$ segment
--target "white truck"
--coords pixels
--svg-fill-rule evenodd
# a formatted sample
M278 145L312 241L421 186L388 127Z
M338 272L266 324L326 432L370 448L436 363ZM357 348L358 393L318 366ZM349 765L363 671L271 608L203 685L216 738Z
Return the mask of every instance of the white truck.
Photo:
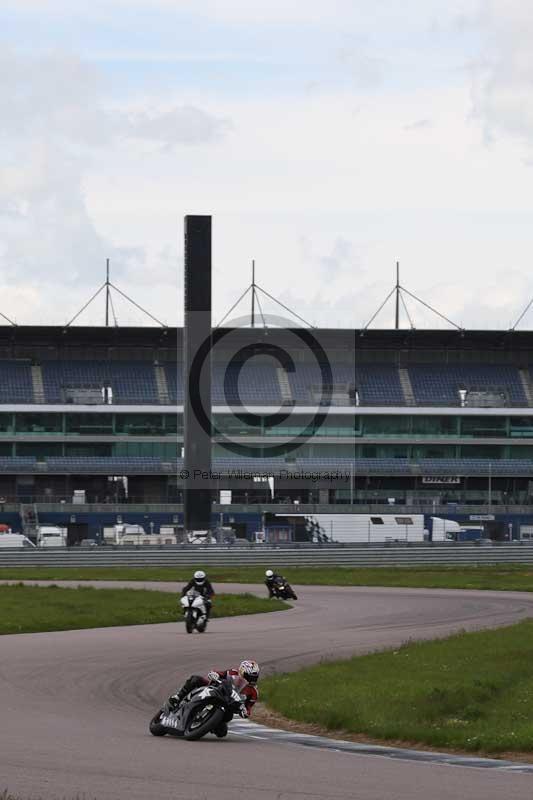
M37 547L41 548L62 547L67 547L67 529L63 527L52 525L39 525L37 529Z
M432 533L431 540L434 542L448 542L458 540L462 529L460 524L454 521L431 516L432 528Z
M25 536L23 534L9 532L0 534L0 548L34 549L35 545Z

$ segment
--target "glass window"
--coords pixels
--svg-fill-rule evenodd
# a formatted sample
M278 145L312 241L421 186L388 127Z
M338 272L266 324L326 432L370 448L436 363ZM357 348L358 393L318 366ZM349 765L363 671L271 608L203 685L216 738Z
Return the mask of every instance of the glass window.
M34 433L38 434L47 433L62 433L62 414L42 413L20 413L16 415L16 431L20 433Z
M215 425L217 430L228 435L239 436L255 435L256 436L261 434L262 423L262 419L253 415L244 415L242 420L232 415L215 415ZM280 428L283 424L280 427L273 425L265 431L266 434L275 435L280 435Z
M113 414L105 414L83 413L81 414L66 414L66 425L65 429L67 434L92 435L113 435Z
M506 417L495 417L489 416L473 417L461 417L461 434L464 436L470 436L483 438L488 437L506 437Z
M100 457L105 458L111 456L112 452L112 445L105 443L65 443L65 456L72 457Z
M461 447L461 458L484 459L494 459L496 460L504 457L504 450L503 446L485 445L469 445Z
M425 436L454 436L458 434L458 418L452 416L423 415L412 417L412 431L414 435Z
M52 457L61 457L63 453L63 444L58 442L46 442L42 443L34 442L15 442L16 456L35 457L35 458Z
M349 444L319 444L313 446L314 456L320 458L320 457L335 458L353 458L355 451L354 446ZM301 452L302 448L298 451Z
M433 444L429 445L417 445L412 448L412 454L414 459L435 458L454 458L456 454L455 445L437 444Z
M178 447L176 443L170 442L159 443L157 442L133 442L118 442L113 445L113 455L126 457L131 456L136 456L160 458L164 460L175 460L178 454Z
M166 434L183 434L183 415L170 414L166 414L164 417L164 426Z
M9 433L13 432L13 418L14 420L13 414L5 413L0 413L0 433Z
M533 437L533 417L510 417L510 437Z
M366 445L362 447L362 458L409 458L410 450L409 445L384 445Z
M132 435L164 435L165 431L162 414L121 414L116 416L116 426L115 424L116 433Z
M329 414L323 425L317 429L317 434L323 436L352 437L356 435L361 435L359 419L354 417Z
M409 434L411 421L409 416L401 415L402 416L382 415L370 415L362 418L363 430L365 435L380 436L403 435Z
M509 457L513 459L528 459L533 460L533 446L509 446Z

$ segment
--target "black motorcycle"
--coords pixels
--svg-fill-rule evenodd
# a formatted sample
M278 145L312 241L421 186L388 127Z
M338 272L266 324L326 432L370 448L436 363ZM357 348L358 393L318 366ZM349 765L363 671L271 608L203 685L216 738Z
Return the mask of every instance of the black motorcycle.
M149 725L150 733L155 736L163 736L167 734L185 738L187 740L197 740L209 733L216 733L216 729L224 722L228 723L235 713L245 715L244 706L244 700L239 693L236 683L229 677L218 682L191 691L180 704L176 710L171 710L167 704L154 716Z
M203 633L206 629L207 625L207 612L205 600L201 594L195 590L191 588L180 600L184 616L187 633L191 633L196 629L199 633Z
M285 600L290 599L296 600L297 596L291 586L284 578L279 578L274 581L272 588L273 596L276 598Z

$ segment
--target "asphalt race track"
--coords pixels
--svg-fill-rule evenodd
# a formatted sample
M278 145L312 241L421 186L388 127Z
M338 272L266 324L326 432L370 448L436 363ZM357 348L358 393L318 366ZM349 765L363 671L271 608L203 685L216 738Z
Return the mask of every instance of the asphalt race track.
M234 733L222 741L209 737L194 744L167 737L158 740L148 733L147 723L162 701L190 673L229 666L248 656L257 659L267 671L291 669L328 657L343 656L402 643L409 638L434 638L462 628L470 629L505 624L533 615L533 594L491 592L366 588L296 587L300 599L292 611L213 621L206 635L186 635L183 623L10 636L0 637L0 792L5 788L22 799L83 797L87 800L236 800L417 800L457 800L523 800L533 798L533 774L513 769L455 765L346 750L300 743L239 722ZM224 591L249 588L258 592L258 587L224 586ZM170 587L159 584L143 584L158 589Z

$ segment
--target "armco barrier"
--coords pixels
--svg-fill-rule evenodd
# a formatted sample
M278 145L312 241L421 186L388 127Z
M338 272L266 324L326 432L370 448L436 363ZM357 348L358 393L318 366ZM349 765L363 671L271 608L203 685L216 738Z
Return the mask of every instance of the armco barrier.
M533 564L533 544L517 542L483 547L475 544L405 545L287 546L278 548L261 545L246 547L158 547L148 546L135 548L123 547L104 547L87 550L76 548L61 550L0 550L0 567L111 567L115 566L146 567L241 566L249 565L277 566L337 566L368 567L441 565L446 566L502 564L518 563Z

